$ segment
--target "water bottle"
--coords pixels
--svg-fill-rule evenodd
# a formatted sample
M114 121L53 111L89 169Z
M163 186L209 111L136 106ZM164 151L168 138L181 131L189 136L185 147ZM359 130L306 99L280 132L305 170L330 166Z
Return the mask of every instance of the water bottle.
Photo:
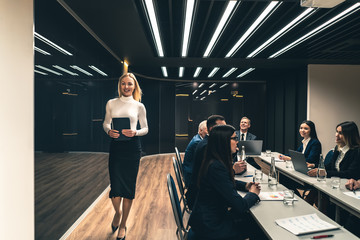
M319 163L317 171L317 181L321 182L325 182L326 180L327 173L326 172L324 161L323 155L321 154L320 156Z
M269 175L268 179L268 183L269 187L276 186L277 184L277 175L275 165L275 158L273 157L271 157L271 163Z
M246 161L246 155L245 150L245 146L242 146L241 155L241 159L242 161Z

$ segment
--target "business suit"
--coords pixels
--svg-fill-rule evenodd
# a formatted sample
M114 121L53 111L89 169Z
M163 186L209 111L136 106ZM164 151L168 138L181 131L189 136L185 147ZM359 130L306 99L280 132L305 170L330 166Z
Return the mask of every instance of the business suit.
M191 180L191 176L193 171L193 159L195 152L197 146L199 142L201 142L202 139L200 135L198 134L196 134L189 143L185 151L185 154L183 164L184 175L185 185L188 186Z
M360 177L360 151L359 147L354 148L347 151L343 159L340 163L339 167L341 171L337 171L335 167L335 163L337 159L340 152L338 151L338 147L336 147L332 158L330 164L326 166L327 176L327 177L336 176L343 178L346 178L351 179L349 178L359 179Z
M321 152L321 144L318 139L315 139L311 138L306 147L304 154L305 157L307 162L315 164L315 167L319 166L318 165ZM303 144L301 144L301 145L297 150L298 152L302 152L303 150Z
M257 138L257 136L253 134L252 134L249 132L247 132L246 137L245 141L246 140L256 140ZM236 131L235 131L237 138L238 136L239 142L241 139L241 135L240 130Z
M242 237L247 237L249 233L252 233L251 229L255 224L251 224L249 220L250 218L247 212L255 203L259 201L259 198L255 193L248 192L243 199L237 192L237 190L245 190L245 183L240 181L232 182L229 171L226 168L223 163L217 160L213 160L210 164L206 173L201 180L199 193L197 201L190 216L189 223L193 230L197 239L238 239ZM231 206L231 211L227 210Z

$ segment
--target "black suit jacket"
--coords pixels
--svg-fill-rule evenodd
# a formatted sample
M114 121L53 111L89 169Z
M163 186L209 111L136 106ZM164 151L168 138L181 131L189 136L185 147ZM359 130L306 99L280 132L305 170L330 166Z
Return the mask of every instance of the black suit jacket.
M253 205L260 200L256 194L252 193L247 193L243 199L237 192L237 190L245 190L245 182L236 181L235 184L231 179L229 171L226 168L223 163L217 160L213 160L210 164L207 172L201 180L198 198L194 206L189 222L190 225L197 236L201 236L202 239L226 239L237 236L239 234L239 230L245 232L250 230L248 229L239 229L239 225L235 223L245 218L245 214L249 209ZM228 209L231 208L231 214Z
M314 139L312 138L307 145L304 154L305 157L307 162L316 164L315 165L316 168L318 165L321 152L321 144L318 139ZM303 150L303 144L301 144L299 148L297 150L298 152L302 152Z
M246 137L245 141L246 140L256 140L257 138L257 136L253 134L252 134L249 132L247 132ZM240 142L241 138L240 130L236 131L235 131L237 138L238 136L238 138Z
M343 178L348 178L359 179L360 177L360 151L359 147L351 149L348 150L345 155L339 166L340 170L341 171L337 171L335 167L335 163L339 154L339 152L336 147L332 158L330 164L326 166L327 176L327 177L336 176Z

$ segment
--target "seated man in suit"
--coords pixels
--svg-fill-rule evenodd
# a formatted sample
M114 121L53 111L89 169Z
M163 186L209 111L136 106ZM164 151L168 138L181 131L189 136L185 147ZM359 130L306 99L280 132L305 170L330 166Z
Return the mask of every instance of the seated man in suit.
M183 162L184 178L186 187L188 187L191 180L191 177L193 169L193 157L195 153L196 148L198 144L208 133L206 123L206 119L199 124L198 129L198 134L195 135L189 143L185 151L184 161Z
M251 120L247 117L245 116L241 119L240 124L240 130L235 132L237 137L238 137L239 141L257 140L257 137L253 134L249 132L248 131L248 130L251 126ZM261 168L255 161L252 157L248 157L247 160L247 162L257 169L261 169ZM236 154L235 155L233 159L234 162L237 161Z
M253 134L251 134L248 130L251 126L251 120L247 117L245 116L241 119L240 124L240 130L235 132L237 133L236 134L239 139L239 141L251 140L255 140L258 138Z

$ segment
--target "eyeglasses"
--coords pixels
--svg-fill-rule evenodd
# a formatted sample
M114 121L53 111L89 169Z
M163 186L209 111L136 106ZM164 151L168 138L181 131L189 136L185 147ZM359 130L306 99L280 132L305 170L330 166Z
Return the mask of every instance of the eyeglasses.
M234 136L236 137L231 137L230 139L235 141L239 141L239 140L238 136Z

